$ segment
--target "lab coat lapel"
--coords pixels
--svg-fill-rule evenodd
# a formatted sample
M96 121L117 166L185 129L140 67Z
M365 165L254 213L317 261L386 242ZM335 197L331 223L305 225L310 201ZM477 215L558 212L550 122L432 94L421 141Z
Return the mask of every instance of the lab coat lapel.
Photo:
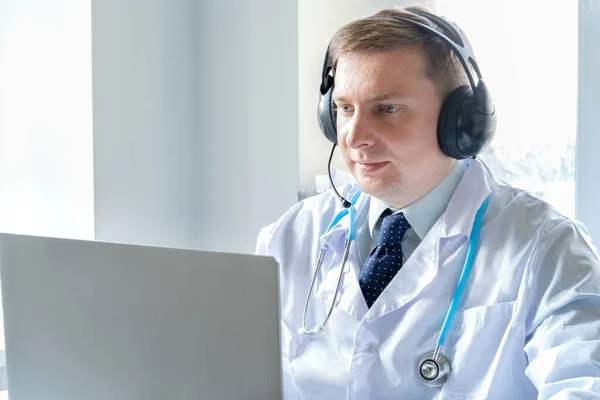
M448 238L459 235L470 236L470 235L477 211L486 198L490 195L493 182L493 177L483 162L478 159L473 160L466 160L468 168L458 185L453 195L443 216L444 221L441 233L441 237Z
M340 289L336 298L329 301L335 301L335 308L348 314L358 321L362 320L368 310L368 308L359 284L357 271L360 271L359 254L357 243L353 242L350 249L348 260L344 268ZM327 273L331 273L336 278L339 273L339 268L342 268L343 255L344 251L344 244L346 237L345 228L341 227L337 227L322 238L326 244L335 254L332 260L328 261L329 265L323 265L323 268L328 268ZM335 287L324 288L329 293L335 293ZM337 279L329 279L330 285L337 283Z
M463 243L460 247L464 250L468 244L468 240L477 211L485 199L490 194L493 177L484 164L479 159L467 160L468 168L456 189L450 201L446 210L430 230L416 249L382 293L366 315L364 322L368 322L397 309L414 299L425 287L431 283L443 267L456 264L446 256L440 258L440 249L451 240L458 240L462 238Z
M342 284L342 291L343 295L340 297L340 301L338 305L339 310L344 312L350 315L358 321L362 320L368 311L367 305L359 283L359 275L361 268L358 246L355 243L349 255L348 264L345 269Z
M394 310L398 309L412 300L435 278L438 273L440 233L442 226L442 219L440 218L430 230L422 241L378 298L369 310L365 318L364 322L368 322Z
M344 246L347 235L347 228L345 223L340 222L337 226L333 228L328 232L321 237L321 247L326 247L328 251L332 251L337 256L342 257L344 252Z
M326 246L335 252L336 255L343 256L345 240L346 240L348 230L350 226L350 220L349 215L346 215L338 221L338 222L329 232L325 233L321 236L321 247ZM368 210L370 202L370 198L366 193L362 193L355 205L356 213L356 220L359 221ZM344 194L346 198L350 198L358 187L349 189L349 193ZM341 207L336 210L336 214L343 210ZM351 245L356 248L356 242Z
M340 289L336 299L332 299L336 304L336 308L340 311L347 313L358 321L362 320L368 309L359 285L358 276L361 269L358 244L355 240L351 245L348 261L344 268ZM335 255L332 260L323 265L323 268L328 268L328 272L337 276L342 265L344 246L349 226L349 218L345 217L334 227L327 233L322 236L321 244L327 247ZM363 194L356 205L357 213L357 220L362 219L364 213L368 212L370 199L369 195ZM335 287L327 288L329 292L335 292ZM334 279L329 281L333 283Z

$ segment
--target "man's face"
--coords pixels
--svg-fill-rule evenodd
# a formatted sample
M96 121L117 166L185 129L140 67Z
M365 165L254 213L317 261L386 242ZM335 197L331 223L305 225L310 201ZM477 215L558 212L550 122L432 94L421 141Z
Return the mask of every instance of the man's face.
M453 160L442 153L437 142L437 124L442 102L431 80L426 77L424 60L419 50L398 49L384 52L343 54L338 60L336 72L333 99L337 107L337 120L338 142L348 167L362 190L396 207L403 207L418 199L442 179L451 167Z

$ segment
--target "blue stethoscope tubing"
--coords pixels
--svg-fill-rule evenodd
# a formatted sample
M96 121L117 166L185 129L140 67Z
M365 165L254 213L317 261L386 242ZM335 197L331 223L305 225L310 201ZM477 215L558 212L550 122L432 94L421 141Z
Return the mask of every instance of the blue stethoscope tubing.
M469 239L469 244L462 272L446 314L434 351L424 355L419 362L419 375L426 385L436 387L443 385L448 379L451 369L450 362L441 352L444 345L447 333L450 327L470 273L474 259L480 234L483 217L487 208L489 195L483 202L476 214ZM316 269L306 299L303 316L303 324L298 333L311 335L322 333L327 322L330 318L339 289L344 268L347 261L351 242L355 240L356 232L356 204L362 192L359 188L351 200L351 206L340 211L333 219L326 230L325 234L338 224L341 219L349 215L350 225L347 232L342 263L334 295L328 312L322 323L309 330L306 326L306 321L311 295L321 266L324 253L327 247L322 239Z
M470 273L476 251L483 218L487 207L489 197L484 200L476 215L469 240L469 244L465 261L461 275L450 304L439 336L436 344L440 347L444 345L447 332L453 319L454 315Z
M483 217L487 208L489 196L488 195L478 210L474 220L464 265L452 299L450 303L439 335L436 344L435 351L424 354L421 358L418 365L418 373L420 378L427 386L435 388L443 385L449 378L451 371L451 363L448 358L442 354L442 349L446 339L446 335L450 327L470 273L477 248Z

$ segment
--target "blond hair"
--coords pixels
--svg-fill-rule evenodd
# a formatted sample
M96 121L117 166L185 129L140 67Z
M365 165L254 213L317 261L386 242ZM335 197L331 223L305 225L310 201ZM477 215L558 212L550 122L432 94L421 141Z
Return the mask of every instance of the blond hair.
M335 66L342 55L350 53L368 53L381 52L398 49L417 49L421 51L425 62L425 74L434 84L441 99L445 99L452 91L458 87L469 83L466 73L457 57L447 44L437 37L426 31L407 22L400 18L407 18L429 26L448 36L444 27L437 25L425 18L410 12L414 10L429 11L421 7L406 7L408 8L386 9L367 17L353 21L339 29L332 38L329 49L335 72ZM451 24L454 28L464 35L455 24Z

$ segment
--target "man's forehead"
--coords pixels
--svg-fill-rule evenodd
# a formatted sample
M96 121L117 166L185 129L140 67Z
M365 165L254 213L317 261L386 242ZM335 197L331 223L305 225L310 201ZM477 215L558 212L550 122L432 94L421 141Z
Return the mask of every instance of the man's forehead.
M334 99L339 100L359 92L361 96L372 101L381 101L391 98L408 97L414 84L425 78L425 72L419 56L411 55L404 53L393 54L387 53L359 54L350 54L340 57L337 70L335 76Z
M409 48L399 48L384 51L358 52L342 53L336 62L336 74L343 71L361 69L386 69L390 70L421 69L425 66L423 54L419 49Z
M425 69L421 54L414 51L402 51L397 50L393 51L370 53L351 53L340 57L336 66L335 78L336 86L350 81L361 80L368 80L374 83L380 80L389 82L393 81L400 81L404 79L422 79L425 75Z

